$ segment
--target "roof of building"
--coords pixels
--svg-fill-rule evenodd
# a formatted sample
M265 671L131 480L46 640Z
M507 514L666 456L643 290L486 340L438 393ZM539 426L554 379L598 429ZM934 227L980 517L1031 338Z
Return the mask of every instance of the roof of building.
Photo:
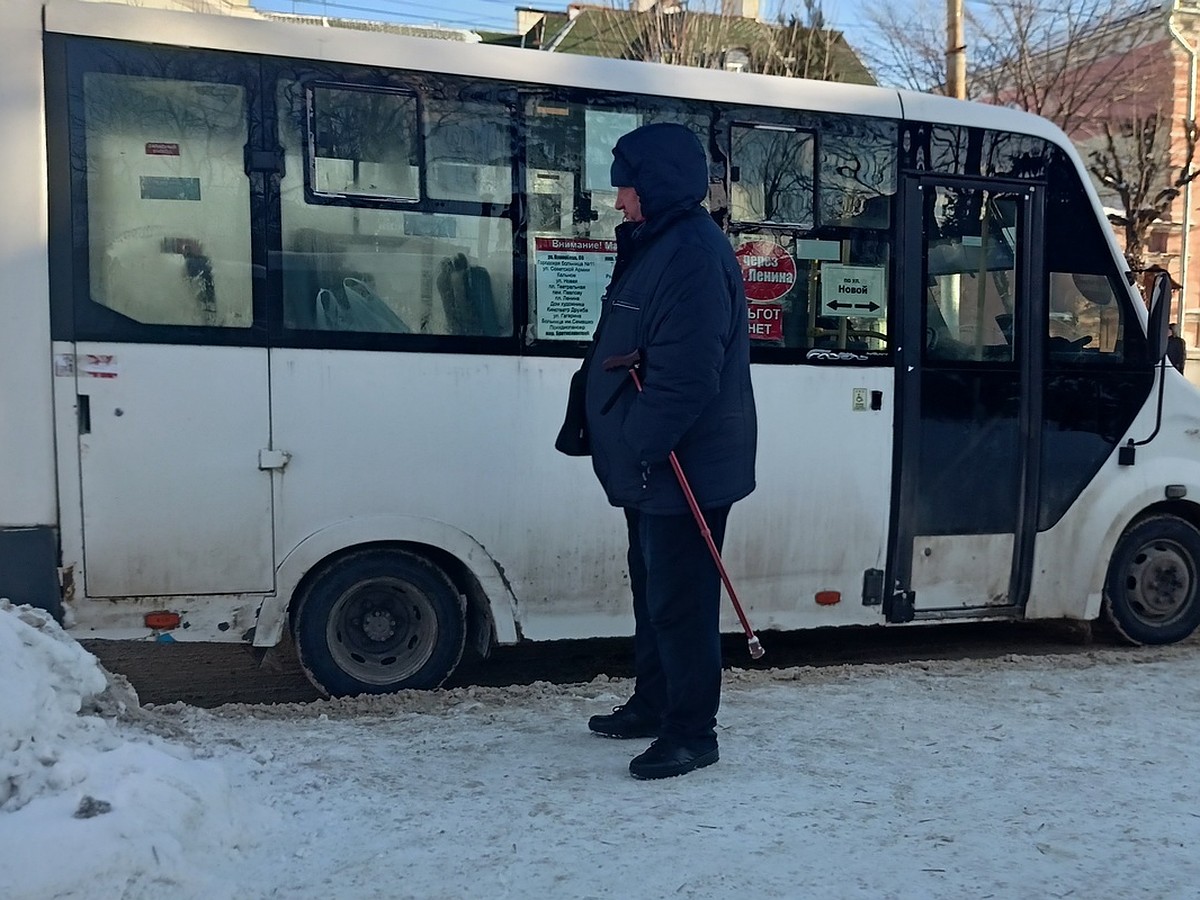
M396 22L388 22L347 18L259 11L264 18L295 23L354 30L475 43L479 43L484 39L481 33L470 29L420 25Z
M517 40L520 45L554 52L615 58L644 58L638 45L673 16L661 11L639 12L608 7L575 7L572 13L526 9L542 15L536 24ZM733 49L745 49L753 61L755 51L771 46L786 26L745 17L726 16L701 12L680 12L688 18L688 53L696 59L682 63L712 66L714 56ZM829 66L835 80L863 84L875 84L875 80L839 31L829 30L831 57ZM751 67L757 71L762 68L752 63Z

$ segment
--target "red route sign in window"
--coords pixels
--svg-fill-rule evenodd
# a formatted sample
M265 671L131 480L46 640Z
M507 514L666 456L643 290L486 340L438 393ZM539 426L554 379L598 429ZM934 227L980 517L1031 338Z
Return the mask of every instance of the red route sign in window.
M783 312L782 305L777 303L750 303L748 307L748 327L751 340L783 341Z
M788 293L796 283L797 273L795 261L783 247L771 241L748 241L734 251L742 273L747 300L760 302L778 300Z

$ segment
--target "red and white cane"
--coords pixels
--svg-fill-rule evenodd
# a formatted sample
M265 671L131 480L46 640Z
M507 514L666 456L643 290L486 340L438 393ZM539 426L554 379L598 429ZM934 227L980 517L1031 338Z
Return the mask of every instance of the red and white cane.
M765 652L746 615L724 565L710 529L674 451L670 451L669 460L689 507L717 567L723 583L728 593L736 614L747 637L749 653L753 659L760 659ZM635 367L641 355L636 351L628 357L622 358L618 361L628 366L628 371L638 392L642 392L642 383ZM604 367L609 370L611 361L606 360Z

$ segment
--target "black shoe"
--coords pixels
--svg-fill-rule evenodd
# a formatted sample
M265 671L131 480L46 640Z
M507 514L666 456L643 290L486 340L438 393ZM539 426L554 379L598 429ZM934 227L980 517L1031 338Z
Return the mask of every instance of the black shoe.
M630 773L634 778L646 780L674 777L708 766L718 761L720 753L715 745L710 749L696 750L670 740L658 739L644 752L631 761L629 767Z
M608 737L623 739L634 738L658 737L659 721L656 717L647 714L640 708L628 703L613 708L612 714L591 716L587 726L594 733Z

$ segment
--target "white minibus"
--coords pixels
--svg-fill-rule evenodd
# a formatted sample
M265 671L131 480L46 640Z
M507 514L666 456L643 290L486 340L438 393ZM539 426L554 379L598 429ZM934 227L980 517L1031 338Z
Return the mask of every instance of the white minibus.
M995 619L1105 619L1133 643L1176 642L1200 622L1200 396L1164 358L1167 293L1146 311L1075 149L1051 123L1014 111L907 92L65 0L10 0L0 41L4 141L0 156L0 596L49 608L80 638L242 642L265 649L292 635L313 682L334 695L440 685L464 655L505 643L631 634L622 516L607 505L586 461L554 452L569 379L584 354L614 259L614 191L607 179L614 139L639 124L671 120L692 127L711 157L708 209L727 232L745 274L760 429L756 493L732 510L724 558L740 597L759 630Z

